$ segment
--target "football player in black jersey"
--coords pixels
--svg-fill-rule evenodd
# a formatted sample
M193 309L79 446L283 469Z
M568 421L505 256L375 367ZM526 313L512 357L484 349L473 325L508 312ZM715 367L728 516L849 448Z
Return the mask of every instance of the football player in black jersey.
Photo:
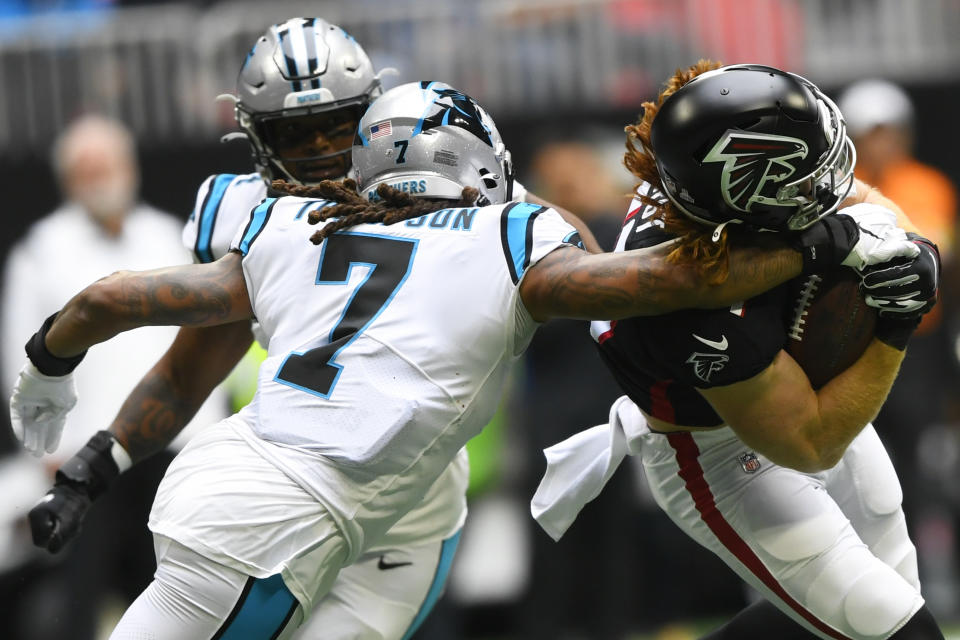
M881 302L875 337L858 361L819 389L813 389L801 367L785 351L790 300L785 285L726 309L682 312L594 324L593 332L605 362L646 419L648 431L639 439L642 461L656 501L687 534L712 551L766 598L708 636L710 640L759 636L774 638L934 639L943 637L921 596L914 547L907 534L897 475L870 421L876 415L897 374L910 333L934 301L939 260L932 242L911 235L921 252L908 268L912 286L899 303ZM703 62L673 76L655 104L647 102L641 122L628 128L626 165L642 182L619 240L618 251L670 244L670 260L679 266L696 265L706 280L724 282L729 248L761 242L771 232L791 236L822 219L841 234L845 211L891 216L889 201L852 177L855 156L839 110L816 86L799 76L759 65L726 66ZM864 272L865 282L892 280L889 268Z

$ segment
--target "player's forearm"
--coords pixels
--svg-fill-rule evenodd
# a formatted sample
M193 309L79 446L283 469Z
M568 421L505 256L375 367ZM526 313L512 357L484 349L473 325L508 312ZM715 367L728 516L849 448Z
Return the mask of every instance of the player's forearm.
M166 448L188 423L202 404L202 400L182 398L174 381L166 372L155 367L143 378L126 399L113 422L108 429L136 463Z
M187 425L216 386L222 382L248 349L253 340L248 322L241 322L221 327L194 329L181 329L169 350L133 390L124 403L109 429L125 449L135 463L165 448Z
M143 326L160 325L206 326L226 323L247 318L252 315L238 256L231 255L210 265L193 265L140 272L118 272L91 285L72 298L60 312L46 335L46 347L54 356L65 358L78 355L95 344L105 341L122 332Z
M636 316L656 315L687 308L720 308L753 297L798 275L802 261L799 253L786 248L740 250L732 260L729 283L718 285L707 285L692 265L677 265L667 261L668 247L663 246L609 254L588 254L572 248L557 249L527 271L521 286L521 297L534 319L565 318L612 320Z
M830 468L839 461L847 447L866 425L876 417L894 382L904 355L903 352L874 339L856 362L817 391L819 421L815 423L807 435L823 460L823 468Z
M799 252L784 245L771 244L764 247L742 247L731 250L729 257L729 275L724 283L713 285L703 283L701 278L697 280L695 289L689 292L680 291L676 292L677 308L723 308L754 297L778 286L801 274L803 263L802 256Z

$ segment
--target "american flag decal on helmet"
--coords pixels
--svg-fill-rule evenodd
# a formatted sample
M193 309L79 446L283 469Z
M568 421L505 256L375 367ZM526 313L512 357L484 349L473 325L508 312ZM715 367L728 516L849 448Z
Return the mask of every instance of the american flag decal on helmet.
M775 203L775 192L764 194L764 189L771 183L781 183L795 173L798 168L790 161L806 158L809 146L802 140L792 137L753 133L732 129L726 131L704 158L703 163L724 163L721 178L721 190L728 205L741 212L750 212L752 205L758 202Z
M390 135L392 132L392 120L385 120L372 125L369 130L368 140L371 141L378 138Z

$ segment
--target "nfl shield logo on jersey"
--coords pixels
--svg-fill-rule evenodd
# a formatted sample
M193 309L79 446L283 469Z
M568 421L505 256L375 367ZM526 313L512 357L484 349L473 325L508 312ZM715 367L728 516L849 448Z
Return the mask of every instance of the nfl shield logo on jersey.
M759 470L761 466L761 464L754 452L747 452L740 455L738 460L744 472L752 474Z

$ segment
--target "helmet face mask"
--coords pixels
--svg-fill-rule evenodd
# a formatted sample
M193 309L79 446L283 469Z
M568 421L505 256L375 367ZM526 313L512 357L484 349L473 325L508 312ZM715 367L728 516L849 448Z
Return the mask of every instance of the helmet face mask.
M247 57L239 74L235 112L237 121L251 144L254 163L266 181L280 177L296 184L311 184L322 180L345 177L350 169L350 147L356 125L369 104L381 93L380 81L363 49L342 29L317 18L295 18L271 27L257 42Z
M350 150L359 121L368 105L367 100L348 100L327 109L286 110L249 115L263 149L267 152L260 160L273 168L273 175L286 174L298 182L306 184L315 183L325 179L337 179L346 175L350 167Z
M359 190L368 198L375 199L377 186L385 183L420 197L450 199L460 199L464 187L475 187L480 193L478 205L507 202L512 196L512 165L510 156L492 119L472 98L441 82L418 82L399 86L385 93L372 104L360 122L352 154Z
M691 80L664 101L651 126L651 138L665 193L680 212L700 222L713 226L735 221L761 230L794 231L806 228L825 215L835 212L852 188L855 153L838 108L818 88L800 76L758 65L736 65L705 73Z

